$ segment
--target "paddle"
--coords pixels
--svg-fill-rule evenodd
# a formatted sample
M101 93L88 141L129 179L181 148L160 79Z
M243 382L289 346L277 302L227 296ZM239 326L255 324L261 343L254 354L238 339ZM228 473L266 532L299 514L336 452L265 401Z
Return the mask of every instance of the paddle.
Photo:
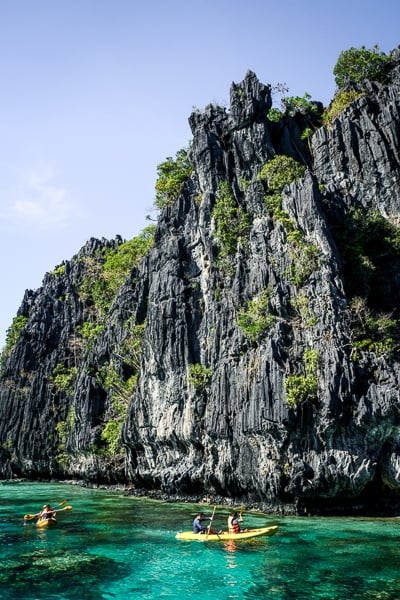
M243 522L243 517L242 517L244 509L244 505L241 505L240 511L240 515L239 520L241 522ZM242 529L241 527L241 531L246 532L249 530L247 529Z
M30 520L40 515L40 511L39 513L33 514L28 514L24 516L25 521L26 520ZM60 501L62 502L57 503L58 506L64 506L67 504L67 500Z
M68 511L72 510L72 506L70 505L65 506L64 508L55 510L54 512L59 512Z
M24 515L24 520L31 520L39 516L40 514L41 513L38 513L34 514L28 514ZM72 510L72 506L70 505L68 505L61 509L57 509L52 512L56 512L54 513L60 512Z
M205 539L207 540L211 529L211 525L214 518L215 513L216 509L216 505L215 504L214 508L211 519L210 518L210 523L207 529L206 537Z

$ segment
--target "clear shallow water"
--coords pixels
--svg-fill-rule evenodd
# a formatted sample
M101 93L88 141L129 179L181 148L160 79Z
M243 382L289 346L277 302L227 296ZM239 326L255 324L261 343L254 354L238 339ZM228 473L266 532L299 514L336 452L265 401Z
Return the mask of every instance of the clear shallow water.
M278 533L274 537L231 544L176 541L175 532L190 528L197 505L163 503L61 484L25 483L0 483L0 600L80 599L143 600L167 599L230 600L236 599L259 600L346 600L398 600L400 596L400 519L311 518L272 518L264 515L245 513L246 526L254 527L279 523ZM37 512L46 501L55 505L65 499L74 508L59 515L57 528L44 531L23 523L23 514ZM223 528L226 522L227 509L217 509L215 525Z

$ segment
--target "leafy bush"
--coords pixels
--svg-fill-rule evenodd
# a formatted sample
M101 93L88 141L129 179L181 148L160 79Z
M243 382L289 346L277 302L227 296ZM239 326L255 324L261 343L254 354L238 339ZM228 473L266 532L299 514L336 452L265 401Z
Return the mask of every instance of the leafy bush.
M101 332L103 330L104 326L91 321L85 321L82 325L77 327L78 332L82 337L86 341L90 342L94 341Z
M111 393L113 401L113 406L115 411L119 417L124 418L126 414L127 406L136 386L137 380L137 372L125 380L123 376L118 372L114 366L109 363L105 363L98 373L98 380L104 388L106 390Z
M290 279L295 286L302 286L308 280L312 273L319 268L320 258L320 254L316 246L311 243L306 243L297 237L292 242L292 247L290 254L291 262L287 273Z
M122 427L126 417L129 401L136 387L138 374L136 372L126 380L119 373L111 364L107 363L98 371L97 378L99 382L112 396L112 406L110 416L104 426L100 436L106 447L105 451L107 455L112 456L117 455L120 451L120 436Z
M74 388L75 383L78 373L77 367L67 368L60 364L57 364L53 371L52 375L51 380L56 390L66 392L64 393L68 395L72 395Z
M204 392L207 388L209 384L211 377L212 373L210 368L205 367L199 363L189 365L189 369L188 378L189 383L193 385L196 390L200 392Z
M142 350L142 345L146 324L145 322L140 324L136 323L133 317L124 322L124 329L126 335L119 349L119 353L125 364L129 366L133 371L138 372L140 369L140 362Z
M372 49L368 49L364 46L357 48L352 47L349 49L341 52L333 71L336 85L340 88L347 86L353 86L366 80L371 80L385 83L388 78L388 72L386 66L391 58L384 53L379 51L379 48L376 44Z
M68 436L71 432L73 428L75 420L75 413L72 408L68 413L66 421L60 421L56 424L55 429L58 439L56 459L61 467L66 468L70 459L71 455L67 452L66 447Z
M400 258L400 229L375 210L366 210L362 208L352 208L341 220L337 228L333 230L336 242L343 258L345 291L350 299L349 311L353 350L352 358L357 359L360 351L374 352L379 355L396 352L399 348L400 336L399 322L390 313L381 311L381 306L389 307L382 294L382 287L385 286L387 277L392 275L391 264L393 260L397 264Z
M280 193L270 193L265 196L264 200L267 208L271 215L279 220L278 216L281 212L285 212L282 208L282 197ZM285 213L288 218L287 212Z
M313 311L311 307L309 298L305 294L299 293L296 297L291 300L291 305L296 315L298 322L301 327L313 327L318 323L318 319L316 315Z
M17 315L13 320L11 326L7 329L6 336L5 346L2 352L0 362L2 367L7 358L14 348L20 336L28 321L28 317L21 315Z
M110 456L114 456L118 454L121 449L120 445L121 425L122 427L121 421L110 419L105 425L102 431L100 436L103 441L106 445L106 454Z
M306 92L302 97L298 96L287 96L288 88L285 84L278 84L273 88L273 92L279 92L281 96L281 109L273 108L270 109L267 116L270 121L274 122L278 122L281 118L286 116L293 117L298 113L299 113L313 117L319 117L320 109L317 103L311 101L311 95Z
M103 270L103 277L106 284L108 294L112 297L124 282L129 273L150 250L154 242L155 225L150 225L143 230L140 234L132 239L121 244L116 251L111 250L107 252Z
M61 276L65 274L65 264L62 264L55 268L51 273L52 275L57 276Z
M353 341L352 358L357 360L360 351L374 352L375 354L380 355L391 353L399 347L400 330L398 321L387 314L383 313L376 315L368 306L365 298L355 297L351 301L349 307L351 328Z
M76 416L73 408L68 413L66 421L60 421L56 423L55 427L59 440L58 450L62 450L65 449L68 434L71 432L74 426Z
M271 108L268 113L267 117L269 121L274 122L279 122L279 121L284 115L282 111L276 108Z
M238 318L237 322L239 326L250 340L255 341L268 329L274 325L276 319L268 310L269 296L269 292L266 288L261 295L249 301L246 307L239 310Z
M284 108L284 114L290 116L294 116L298 113L307 114L307 113L316 116L319 114L319 109L316 103L311 101L311 94L305 93L302 97L298 96L286 96L282 98L282 105Z
M303 242L303 234L296 224L282 207L282 192L285 186L303 177L305 173L305 167L292 158L284 155L277 155L264 165L256 178L263 182L268 186L265 198L266 206L276 220L280 222L286 230L288 242L292 248L290 253L291 263L287 274L296 286L302 285L312 272L318 268L319 262L319 253L316 247L312 244Z
M277 220L281 221L288 231L296 227L286 212L282 210L282 199L281 195L285 186L303 177L305 173L305 167L289 156L283 155L277 155L265 164L264 164L256 178L267 186L267 191L265 201L268 209Z
M257 180L264 182L268 188L268 193L278 193L280 194L285 186L302 178L305 173L305 167L289 156L283 155L277 155L266 163L263 166L257 176Z
M388 257L400 257L400 229L393 224L376 210L367 210L360 208L352 208L344 217L336 231L334 230L335 239L344 260L344 270L346 290L350 297L358 296L367 297L375 290L379 288L379 277L381 277L381 265L385 263Z
M313 131L309 126L302 131L301 136L300 136L303 141L305 140L309 140L313 133Z
M212 217L215 221L216 227L216 236L220 252L220 257L225 258L231 256L236 252L238 241L240 240L244 241L247 237L250 229L250 222L248 214L245 211L238 203L228 182L223 180L219 187L214 208L212 212Z
M155 204L157 208L161 209L166 206L172 204L177 198L185 181L189 179L193 169L188 158L188 153L187 149L181 149L176 154L175 159L169 157L162 163L157 166L156 195Z
M331 125L335 118L346 108L354 101L359 98L365 95L365 93L354 90L347 90L337 93L329 106L324 112L322 117L324 125Z
M84 258L86 271L85 277L80 287L80 293L84 298L92 300L97 311L97 317L103 320L108 311L117 291L124 282L132 269L138 265L140 261L150 250L154 241L155 225L150 225L143 230L140 234L131 240L123 243L115 249L108 249L100 256Z
M319 357L317 351L313 349L306 349L303 356L304 366L304 374L288 376L285 382L286 398L288 406L293 408L306 402L315 403L318 399L318 387L317 370Z

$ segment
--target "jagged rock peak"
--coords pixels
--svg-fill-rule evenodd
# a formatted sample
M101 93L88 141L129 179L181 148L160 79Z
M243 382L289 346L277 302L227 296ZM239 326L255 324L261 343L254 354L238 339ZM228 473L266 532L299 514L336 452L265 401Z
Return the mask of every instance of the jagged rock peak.
M230 91L230 109L232 116L239 121L257 120L265 117L272 105L271 90L271 86L263 84L259 81L255 73L250 70L246 73L244 80L240 84L232 83Z
M229 116L237 124L245 125L252 121L256 121L263 120L272 106L271 86L261 83L254 72L250 70L246 74L244 79L239 83L232 82L230 90L230 106L228 112L225 107L214 104L207 105L203 111L196 109L189 118L190 128L194 131L199 122L203 123L219 120L224 120Z
M119 246L123 241L120 235L116 235L115 240L109 240L103 237L101 240L93 237L88 240L78 253L77 257L82 256L92 256L97 251L106 247L111 248L115 248Z

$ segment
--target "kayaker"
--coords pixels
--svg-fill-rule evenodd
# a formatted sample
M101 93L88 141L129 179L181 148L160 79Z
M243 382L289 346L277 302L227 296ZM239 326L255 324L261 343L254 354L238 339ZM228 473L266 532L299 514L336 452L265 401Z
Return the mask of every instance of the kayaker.
M39 519L44 520L56 520L56 511L51 508L51 505L47 504L43 505L43 509L39 514Z
M202 534L206 533L207 530L208 532L208 527L202 525L202 521L209 520L210 522L210 528L209 533L213 533L211 529L211 525L212 519L211 517L206 517L203 512L199 512L195 518L193 522L193 532L197 534Z
M240 533L240 524L243 520L241 516L240 517L236 511L235 511L231 513L231 514L228 518L228 533Z

